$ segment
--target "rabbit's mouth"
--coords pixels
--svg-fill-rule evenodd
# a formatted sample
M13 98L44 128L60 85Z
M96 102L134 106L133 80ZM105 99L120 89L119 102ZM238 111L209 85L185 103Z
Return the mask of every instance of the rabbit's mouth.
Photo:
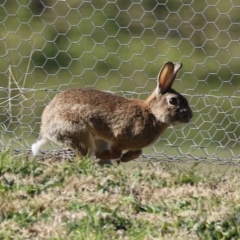
M179 117L178 121L183 124L185 123L189 123L191 120L193 116L192 112L188 114L185 114Z
M186 124L190 122L193 116L193 113L191 112L186 113L188 112L182 112L179 116L178 114L178 118L171 124L174 125L179 125Z

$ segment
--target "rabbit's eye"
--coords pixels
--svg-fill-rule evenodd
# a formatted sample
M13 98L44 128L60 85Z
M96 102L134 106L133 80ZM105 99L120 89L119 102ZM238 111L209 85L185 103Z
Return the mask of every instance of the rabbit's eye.
M173 97L174 98L170 98L169 103L172 105L177 105L177 98Z

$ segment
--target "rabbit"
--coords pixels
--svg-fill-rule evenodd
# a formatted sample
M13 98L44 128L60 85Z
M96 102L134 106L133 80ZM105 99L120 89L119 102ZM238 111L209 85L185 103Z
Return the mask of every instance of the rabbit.
M88 88L74 89L70 89L57 94L49 104L45 108L42 115L42 120L40 132L38 140L32 146L33 155L37 155L41 147L46 143L50 141L69 147L75 150L80 157L90 157L95 153L96 158L100 159L99 164L112 164L111 160L116 158L118 162L127 162L137 158L141 155L143 148L152 144L158 140L160 136L170 125L185 124L189 122L193 116L193 113L186 98L171 88L179 70L183 67L181 63L174 64L171 62L166 62L160 71L157 83L157 87L145 101L138 99L131 99L115 95L111 93Z

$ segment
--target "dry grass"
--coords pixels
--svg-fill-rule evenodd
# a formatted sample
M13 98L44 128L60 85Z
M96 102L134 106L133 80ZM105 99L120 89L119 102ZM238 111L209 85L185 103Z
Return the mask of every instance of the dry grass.
M153 164L143 169L139 167L100 167L96 164L86 159L82 161L77 160L58 162L49 160L44 163L33 160L27 160L23 157L17 158L8 152L0 154L0 239L147 239L240 239L240 193L239 172L238 168L223 172L206 172L193 168L184 170L165 164Z

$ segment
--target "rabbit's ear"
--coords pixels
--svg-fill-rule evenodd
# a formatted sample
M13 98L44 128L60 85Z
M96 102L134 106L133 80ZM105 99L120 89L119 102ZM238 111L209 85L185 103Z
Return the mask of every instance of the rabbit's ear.
M179 70L181 69L182 65L181 63L177 63L175 66L172 62L166 62L163 67L160 71L158 78L158 89L160 94L164 94L166 91L170 89L176 77Z

